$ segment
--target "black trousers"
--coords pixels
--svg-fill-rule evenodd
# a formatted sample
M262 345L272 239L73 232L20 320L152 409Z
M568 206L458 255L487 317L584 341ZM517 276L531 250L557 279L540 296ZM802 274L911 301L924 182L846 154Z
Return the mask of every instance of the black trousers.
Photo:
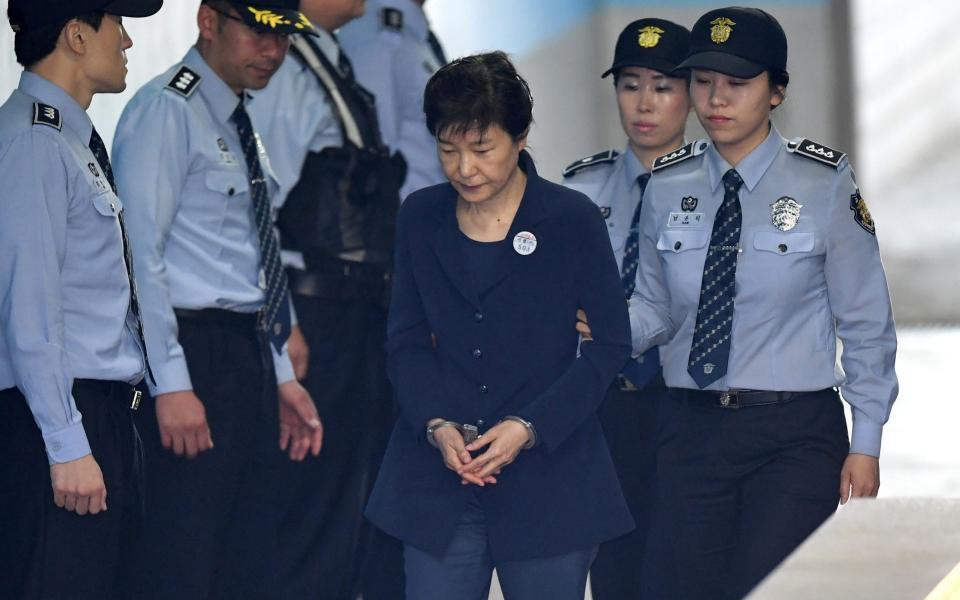
M789 401L776 404L731 409L684 397L672 389L670 401L663 403L659 417L658 474L663 519L674 543L665 550L672 552L678 576L666 598L723 600L742 598L837 509L840 471L850 448L842 405L836 390L805 393Z
M594 600L629 600L647 597L640 592L645 578L659 576L659 568L647 568L648 560L658 564L657 556L647 557L647 541L656 519L657 494L655 484L656 416L658 407L666 398L666 387L659 373L643 390L625 389L619 377L608 391L599 411L599 416L624 495L636 523L636 529L620 537L601 544L590 571L591 589Z
M403 598L402 545L386 536L377 538L362 514L382 457L395 416L385 370L386 311L379 305L358 300L346 302L297 294L293 295L299 323L310 349L309 373L305 383L316 403L325 427L324 447L319 457L309 457L302 463L285 465L281 486L287 493L280 529L280 559L284 599L354 600L362 587L361 577L364 567L386 598ZM372 553L379 557L377 564L369 564L365 558ZM375 593L364 594L365 600L376 600Z
M277 391L269 345L256 330L255 316L209 310L190 314L178 310L179 341L183 346L195 394L203 404L215 447L189 461L162 447L153 399L147 398L137 416L146 451L148 500L143 541L138 553L136 597L157 599L274 598L277 490L273 476L282 457L278 449Z
M24 398L16 388L0 391L0 504L0 597L19 600L97 599L122 597L123 579L133 567L128 560L138 531L141 512L141 448L130 410L133 389L125 383L79 380L73 386L73 393L93 455L102 471L107 491L107 511L94 515L80 516L54 505L49 465L42 437Z

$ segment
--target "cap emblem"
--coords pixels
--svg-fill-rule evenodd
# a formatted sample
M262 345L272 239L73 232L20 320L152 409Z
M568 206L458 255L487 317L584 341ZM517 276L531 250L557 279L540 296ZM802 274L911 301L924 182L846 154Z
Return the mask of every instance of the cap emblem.
M300 30L313 27L306 17L301 13L299 22L294 23L282 15L276 13L271 10L265 9L257 9L253 7L248 7L248 9L254 16L256 22L269 27L275 29L279 26L288 26L293 25L295 28Z
M732 30L732 25L736 25L736 23L727 17L719 17L711 21L711 41L717 44L722 44L729 40Z
M665 33L664 29L654 26L647 26L640 29L638 42L641 48L652 48L658 45L661 38L661 34Z

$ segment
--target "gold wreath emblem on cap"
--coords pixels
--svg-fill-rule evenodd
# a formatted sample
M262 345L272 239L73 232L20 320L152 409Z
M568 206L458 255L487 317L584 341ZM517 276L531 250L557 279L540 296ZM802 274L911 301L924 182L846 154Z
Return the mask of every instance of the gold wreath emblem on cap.
M647 26L640 29L638 41L639 45L644 48L653 48L658 44L661 38L661 34L665 33L665 30L655 26Z
M727 17L719 17L710 22L713 27L711 29L711 41L717 44L722 44L729 40L732 30L732 25L736 25L736 23Z
M270 10L260 10L249 6L248 9L254 16L256 22L270 27L274 29L280 26L287 26L292 25L297 29L303 29L312 28L312 24L304 15L300 14L300 19L298 23L293 23L285 17Z

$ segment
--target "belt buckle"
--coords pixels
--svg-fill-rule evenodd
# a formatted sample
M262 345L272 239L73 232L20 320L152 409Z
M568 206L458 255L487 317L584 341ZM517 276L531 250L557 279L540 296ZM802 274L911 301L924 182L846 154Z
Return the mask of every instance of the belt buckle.
M134 390L130 407L131 411L137 411L140 407L142 396L142 392L139 390Z
M723 408L729 408L736 409L740 407L738 396L738 392L733 390L729 390L722 393L720 397L720 406Z

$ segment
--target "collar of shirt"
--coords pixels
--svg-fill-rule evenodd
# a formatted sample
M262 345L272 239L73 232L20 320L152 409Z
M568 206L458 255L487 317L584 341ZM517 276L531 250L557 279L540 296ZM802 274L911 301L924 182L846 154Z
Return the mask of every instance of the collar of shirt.
M223 124L233 128L230 119L240 99L234 92L206 62L200 54L196 47L192 47L182 62L197 72L201 77L197 92L202 96L209 106L212 115Z
M735 168L743 180L744 184L749 191L753 190L772 163L783 145L783 140L775 125L771 121L769 134L763 142L742 160ZM709 180L712 192L716 192L721 183L724 174L733 167L720 155L715 146L711 143L706 152Z
M314 40L327 59L334 65L339 65L339 60L341 49L339 43L333 34L319 27L315 27L316 36Z
M63 89L43 77L29 71L23 71L18 88L21 92L34 97L42 103L55 107L60 111L64 125L76 133L85 144L89 142L93 128L93 124L85 110Z
M648 172L648 171L640 162L628 144L623 152L624 162L623 174L625 178L624 184L626 189L632 192L638 184L637 180L639 176Z

